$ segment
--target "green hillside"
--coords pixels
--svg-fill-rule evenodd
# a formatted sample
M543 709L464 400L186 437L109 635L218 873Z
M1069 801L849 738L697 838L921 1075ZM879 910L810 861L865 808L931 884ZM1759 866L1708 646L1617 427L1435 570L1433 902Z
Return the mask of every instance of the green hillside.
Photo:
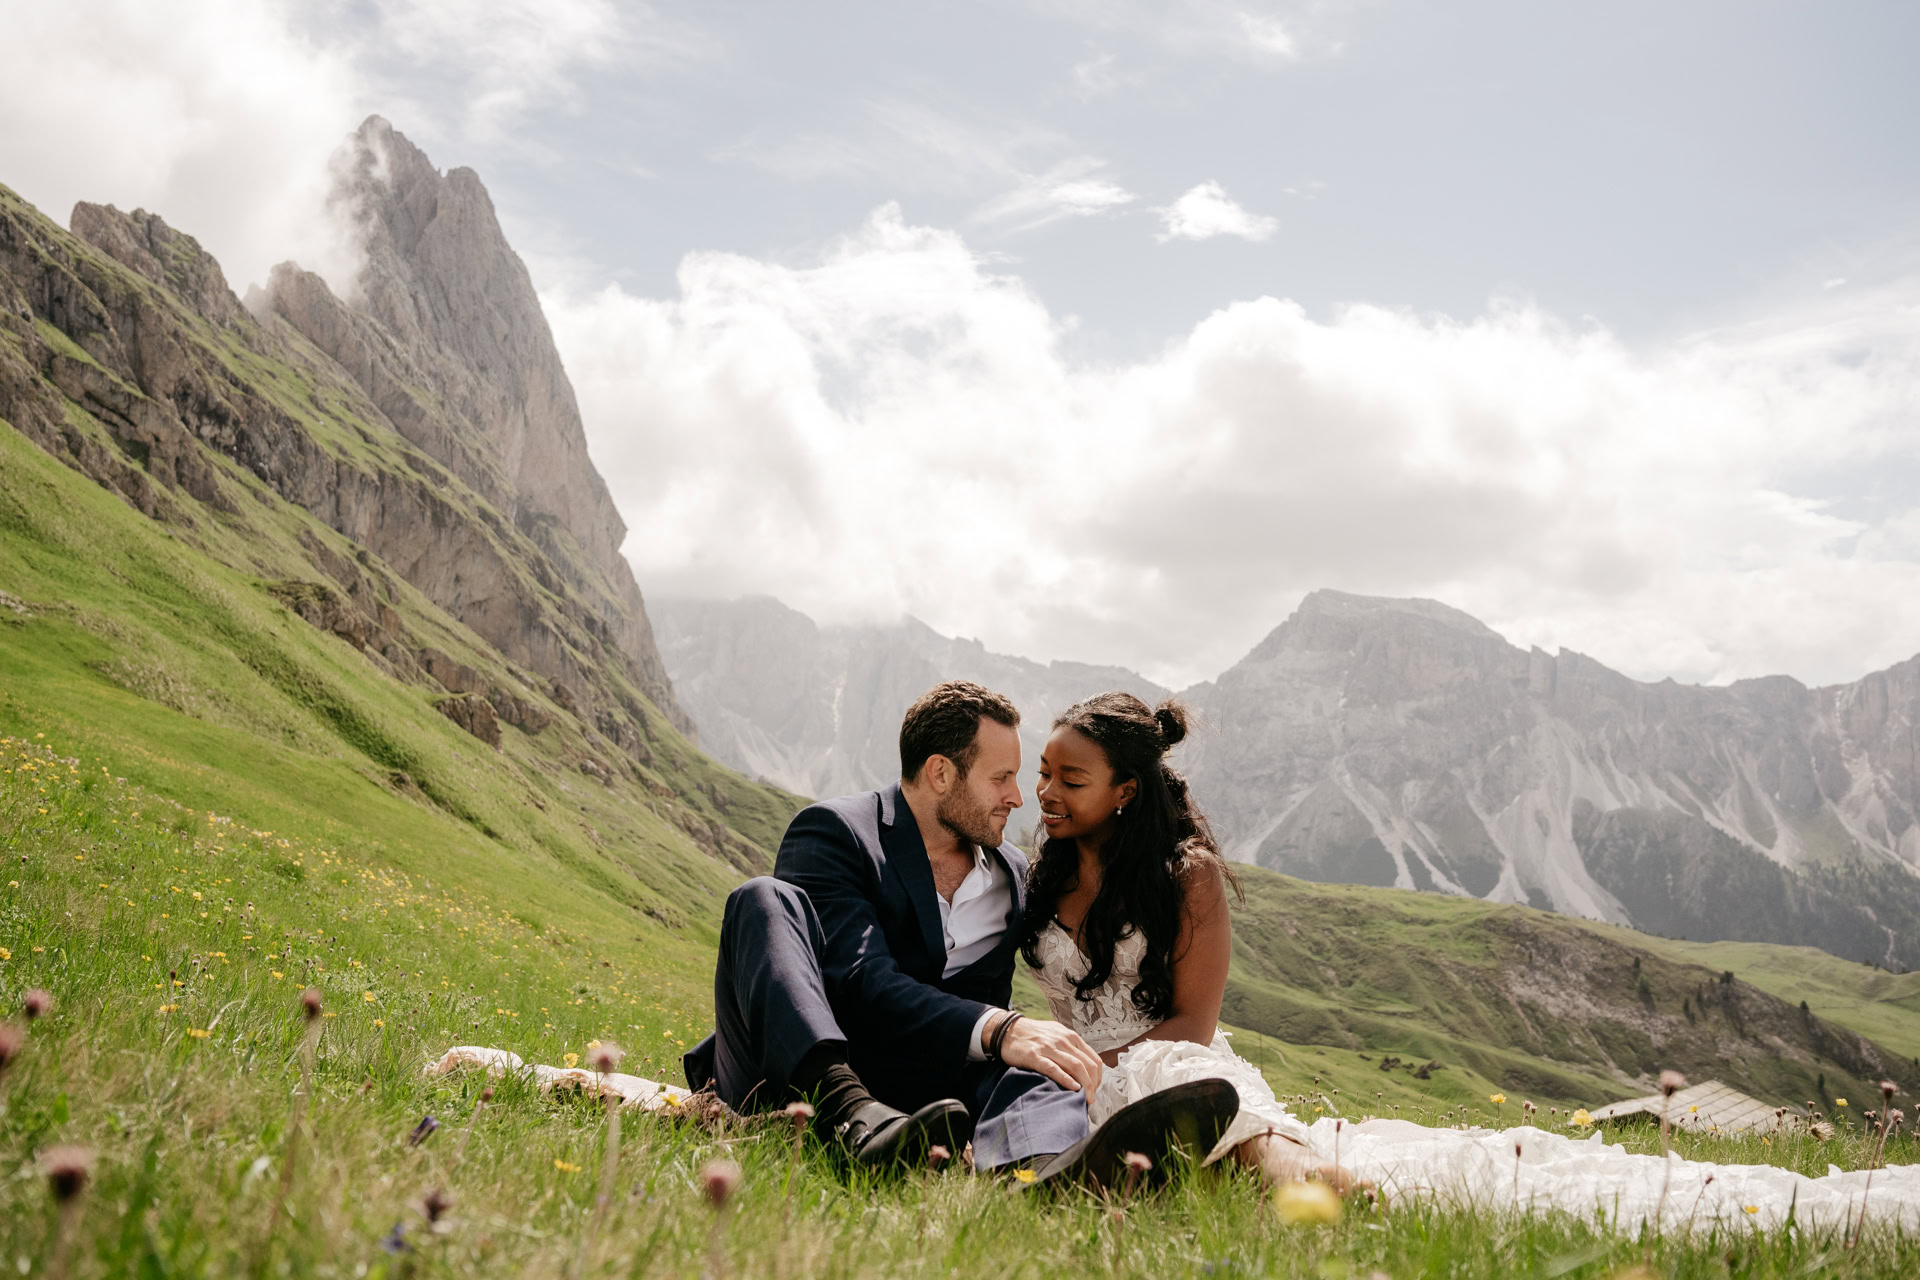
M1796 950L1754 945L1733 977L1702 961L1730 959L1728 951L1695 957L1659 939L1524 908L1430 894L1307 883L1249 868L1246 906L1236 919L1235 965L1223 1011L1227 1021L1277 1041L1326 1051L1292 1056L1276 1076L1295 1092L1306 1089L1303 1070L1325 1076L1362 1099L1406 1102L1408 1093L1479 1107L1492 1091L1576 1107L1647 1093L1662 1069L1678 1069L1696 1079L1716 1078L1782 1105L1867 1093L1881 1078L1920 1083L1920 1061L1904 1050L1915 1028L1897 1003L1904 980L1839 960L1808 966ZM1820 974L1818 1007L1801 1010L1776 982L1789 974ZM1869 1038L1886 1028L1905 1035L1876 1045Z

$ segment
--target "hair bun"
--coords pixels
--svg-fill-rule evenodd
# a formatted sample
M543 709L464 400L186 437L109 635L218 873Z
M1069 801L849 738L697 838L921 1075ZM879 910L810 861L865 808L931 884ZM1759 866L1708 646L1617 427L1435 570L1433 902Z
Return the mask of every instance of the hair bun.
M1186 737L1189 725L1189 716L1186 708L1179 702L1169 699L1155 709L1154 714L1164 744L1168 747L1176 745Z

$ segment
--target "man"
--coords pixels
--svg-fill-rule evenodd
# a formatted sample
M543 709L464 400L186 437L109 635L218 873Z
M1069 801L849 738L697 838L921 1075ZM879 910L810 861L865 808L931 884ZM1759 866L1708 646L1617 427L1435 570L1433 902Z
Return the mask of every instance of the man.
M779 1107L798 1096L815 1100L817 1130L842 1144L856 1162L874 1167L921 1161L936 1143L956 1154L970 1137L977 1170L1037 1162L1041 1175L1106 1177L1126 1151L1161 1151L1175 1129L1186 1135L1224 1129L1236 1105L1213 1090L1167 1091L1122 1112L1090 1138L1084 1099L1099 1086L1102 1062L1074 1030L1009 1011L1017 923L1023 910L1027 857L1002 837L1011 811L1020 806L1018 712L1007 699L974 683L955 681L936 686L908 708L900 733L900 784L811 806L794 818L780 846L773 876L751 879L728 897L715 976L716 1031L684 1057L689 1086L710 1087L738 1111Z

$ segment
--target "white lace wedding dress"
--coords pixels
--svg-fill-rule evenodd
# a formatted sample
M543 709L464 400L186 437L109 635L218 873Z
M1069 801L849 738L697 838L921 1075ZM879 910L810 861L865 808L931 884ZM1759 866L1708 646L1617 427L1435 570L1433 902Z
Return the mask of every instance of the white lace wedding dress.
M1125 1105L1176 1083L1217 1076L1231 1082L1242 1099L1241 1112L1209 1158L1214 1161L1244 1139L1269 1130L1301 1141L1322 1161L1381 1188L1391 1201L1411 1197L1487 1212L1556 1210L1630 1232L1645 1224L1674 1233L1705 1232L1716 1227L1775 1229L1790 1220L1805 1228L1842 1232L1857 1227L1865 1204L1868 1224L1920 1232L1920 1164L1844 1173L1830 1164L1826 1176L1811 1178L1774 1166L1726 1165L1631 1153L1594 1131L1576 1138L1527 1126L1508 1129L1431 1128L1399 1119L1319 1119L1308 1127L1285 1110L1256 1068L1236 1055L1218 1029L1210 1045L1150 1039L1122 1052L1088 1105L1095 1126ZM1145 947L1144 935L1133 933L1117 944L1113 972L1088 1002L1076 999L1073 982L1089 965L1071 936L1056 922L1039 936L1037 978L1058 1021L1076 1030L1102 1054L1132 1043L1153 1026L1130 1001ZM1815 1141L1783 1135L1773 1141Z
M1199 1079L1223 1078L1233 1085L1242 1102L1237 1116L1205 1162L1211 1163L1245 1140L1270 1131L1308 1143L1308 1127L1285 1109L1257 1068L1235 1055L1224 1032L1216 1029L1210 1045L1174 1040L1145 1040L1122 1052L1116 1065L1103 1072L1100 1086L1089 1103L1089 1118L1096 1127L1126 1105L1175 1085ZM1140 1012L1131 999L1146 945L1144 934L1131 931L1116 944L1113 969L1107 981L1084 1002L1077 997L1074 981L1085 974L1090 964L1069 933L1056 921L1040 934L1036 949L1042 964L1033 974L1048 998L1054 1019L1078 1032L1097 1053L1104 1054L1133 1043L1157 1024Z

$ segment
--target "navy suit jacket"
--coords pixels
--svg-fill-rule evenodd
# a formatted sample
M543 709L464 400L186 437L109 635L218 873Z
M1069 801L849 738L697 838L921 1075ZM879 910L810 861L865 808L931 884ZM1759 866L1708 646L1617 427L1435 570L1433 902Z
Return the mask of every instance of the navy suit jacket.
M987 1064L971 1062L968 1050L973 1027L987 1007L1009 1005L1018 927L1024 908L1028 857L1009 842L989 851L1009 873L1012 892L1005 929L997 946L953 977L945 977L946 949L931 865L915 819L897 783L883 789L814 804L793 818L777 853L774 876L806 892L825 934L821 968L831 1009L847 1039L849 1063L877 1098L906 1110L943 1097L970 1099L985 1082Z

